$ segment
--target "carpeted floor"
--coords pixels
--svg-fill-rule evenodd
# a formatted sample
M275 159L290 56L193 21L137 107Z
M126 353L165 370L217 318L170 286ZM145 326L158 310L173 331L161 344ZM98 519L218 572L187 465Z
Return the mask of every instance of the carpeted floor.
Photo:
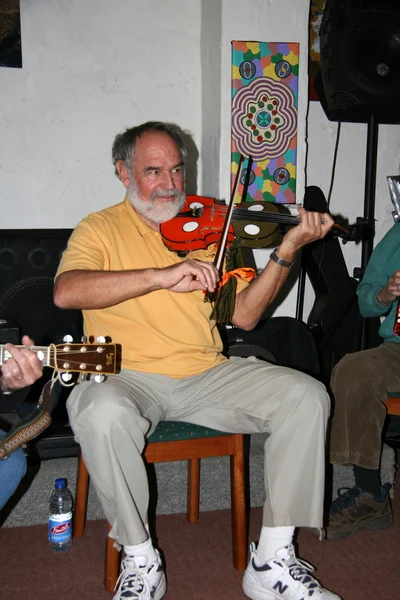
M111 600L112 594L104 591L103 583L105 521L88 521L85 536L77 540L71 550L64 554L55 554L48 549L46 525L0 529L0 568L1 584L0 599L5 600L20 598L24 600L102 600ZM168 585L166 600L239 600L245 597L241 589L242 574L233 569L231 558L230 510L201 513L199 524L190 525L183 514L162 515L157 518L157 531L159 546L163 551L167 565ZM321 541L306 530L301 530L298 537L299 556L317 566L317 576L324 585L342 596L343 600L400 600L400 493L393 500L395 520L393 527L379 531L362 531L349 540L331 542ZM261 508L253 508L250 517L250 539L257 539L261 525Z

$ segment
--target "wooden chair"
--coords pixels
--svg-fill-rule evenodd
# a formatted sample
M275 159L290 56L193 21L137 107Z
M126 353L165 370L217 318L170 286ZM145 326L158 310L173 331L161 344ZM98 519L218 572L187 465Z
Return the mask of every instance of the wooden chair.
M200 459L219 456L231 456L231 493L233 565L238 570L245 570L247 563L247 527L246 518L244 442L244 434L228 434L203 427L179 422L167 421L159 424L155 431L149 438L144 455L148 463L188 460L188 490L187 517L190 523L198 522L199 514ZM83 536L85 526L89 479L84 459L79 454L75 502L74 537ZM119 573L120 553L113 546L114 540L108 536L106 544L105 587L107 591L113 591Z
M389 415L400 416L400 393L394 393L389 395L388 399L384 402L387 408L387 414Z

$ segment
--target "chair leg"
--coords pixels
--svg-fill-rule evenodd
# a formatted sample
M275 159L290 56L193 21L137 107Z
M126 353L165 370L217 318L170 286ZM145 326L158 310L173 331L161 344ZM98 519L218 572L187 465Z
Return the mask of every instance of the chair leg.
M245 485L244 437L242 434L236 434L234 440L234 452L231 458L231 491L232 513L232 539L233 561L234 566L237 570L242 571L246 569L247 563L247 519L246 508Z
M79 537L83 536L85 527L86 516L88 496L89 476L86 466L82 457L81 450L79 452L75 499L74 529L74 536Z
M115 540L108 535L106 542L105 569L105 587L106 591L113 591L115 587L119 572L120 565L121 553L113 545ZM112 525L108 524L108 532L111 530L111 526Z
M187 516L189 523L194 523L198 522L199 516L199 504L200 482L200 459L188 459L188 495Z

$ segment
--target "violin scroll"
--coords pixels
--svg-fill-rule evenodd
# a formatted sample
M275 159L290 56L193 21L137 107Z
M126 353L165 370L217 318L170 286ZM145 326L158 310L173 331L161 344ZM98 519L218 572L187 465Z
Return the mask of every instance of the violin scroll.
M343 244L345 244L350 241L351 242L355 242L357 243L361 241L367 240L372 238L374 234L374 228L368 220L357 216L356 223L351 225L346 229L344 234L339 236L342 238Z

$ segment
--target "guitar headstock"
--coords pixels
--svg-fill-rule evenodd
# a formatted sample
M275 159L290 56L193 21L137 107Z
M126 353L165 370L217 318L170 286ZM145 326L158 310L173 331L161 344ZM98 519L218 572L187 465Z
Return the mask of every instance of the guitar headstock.
M109 343L74 343L67 342L49 347L50 353L48 364L51 367L61 372L77 372L83 374L108 375L119 373L121 368L121 345Z

